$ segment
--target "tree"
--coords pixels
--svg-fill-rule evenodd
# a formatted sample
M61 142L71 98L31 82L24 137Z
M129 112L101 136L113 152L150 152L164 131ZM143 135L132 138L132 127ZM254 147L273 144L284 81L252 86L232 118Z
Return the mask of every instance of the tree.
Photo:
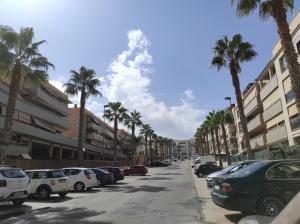
M68 83L64 84L65 89L65 93L72 96L77 96L80 92L80 112L79 123L78 146L77 160L82 160L83 158L83 140L85 116L85 108L86 100L87 100L89 96L95 96L100 95L101 97L101 93L96 89L100 86L100 80L96 78L95 79L96 75L94 70L85 68L84 66L81 66L78 72L74 70L70 70L71 76Z
M4 148L11 143L12 129L16 103L20 89L23 83L29 84L33 87L38 88L42 83L48 79L48 75L47 72L50 67L54 68L54 65L49 62L47 58L43 56L39 51L40 46L46 42L44 40L36 42L33 42L34 36L34 29L29 27L20 29L19 33L14 31L11 27L5 26L0 26L0 74L8 78L10 82L9 86L8 101L7 100L6 114L4 124L4 129L1 137L0 162L1 164L6 152Z
M155 133L153 129L151 128L150 127L149 134L149 143L150 157L150 161L153 162L153 149L152 145L153 141L153 136Z
M227 111L223 110L222 110L218 112L218 113L220 117L220 122L222 134L224 142L226 157L227 157L226 159L229 166L231 163L230 154L228 145L227 140L227 135L225 127L226 124L232 124L234 121L234 119L231 113Z
M250 140L247 125L246 118L244 112L242 96L240 88L240 84L238 75L241 71L241 63L250 61L256 56L256 52L253 49L253 45L248 42L243 42L242 36L239 34L235 34L230 41L227 36L217 41L215 47L213 48L214 56L212 60L211 65L219 70L224 67L228 67L231 75L232 81L235 91L237 104L240 116L241 124L244 136L245 145L247 154L249 159L253 158L252 152L250 146Z
M132 112L130 112L129 116L125 119L124 123L127 127L131 129L131 146L133 151L136 151L135 135L135 131L136 127L140 127L142 125L141 114L135 110Z
M213 119L215 115L215 111L211 111L213 112L209 112L209 114L206 118L207 124L208 129L212 139L213 150L213 154L216 158L216 146L215 142L214 133L215 126L214 119Z
M219 112L216 112L212 118L212 126L214 130L216 140L216 144L218 152L219 162L219 166L223 167L222 156L220 143L219 136L219 126L221 123L221 117Z
M147 167L148 163L148 141L149 133L151 129L150 125L148 124L143 124L141 129L140 130L140 135L144 136L145 144L145 157L144 162Z
M294 47L291 34L287 20L286 12L289 10L292 11L294 8L294 0L231 0L231 4L237 3L237 12L238 16L247 16L253 12L257 8L259 8L259 14L261 19L264 20L268 19L269 17L273 17L277 26L277 31L280 37L282 47L289 71L291 79L292 89L295 94L296 102L299 115L300 115L300 68L297 54Z
M114 122L114 137L113 144L114 152L113 159L115 165L117 161L117 155L118 135L118 124L124 122L128 117L127 110L126 108L122 106L121 102L110 102L106 105L105 106L104 115L102 115L110 121L110 122Z

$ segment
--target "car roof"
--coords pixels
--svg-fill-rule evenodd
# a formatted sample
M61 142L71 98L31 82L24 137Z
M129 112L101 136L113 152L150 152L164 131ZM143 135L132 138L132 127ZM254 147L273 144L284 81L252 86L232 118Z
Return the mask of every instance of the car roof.
M64 169L76 169L83 170L90 169L90 168L76 167L69 167L65 168L61 168Z
M25 172L33 172L46 171L46 172L60 170L62 169L34 169L32 170L25 170Z
M6 167L2 166L4 167L0 167L0 170L15 169L22 169L20 168L8 166Z

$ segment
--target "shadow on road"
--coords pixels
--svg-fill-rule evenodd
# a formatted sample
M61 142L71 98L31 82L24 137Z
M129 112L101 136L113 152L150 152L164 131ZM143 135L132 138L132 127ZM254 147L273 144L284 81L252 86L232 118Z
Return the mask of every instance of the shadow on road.
M67 196L63 198L58 196L52 196L47 200L40 200L36 198L33 197L27 200L28 202L39 203L61 203L66 202L73 199L74 198L70 197Z
M174 173L159 173L155 175L159 175L166 176L171 175L184 175L181 173L176 173L178 172Z
M74 190L69 191L69 194L76 193L81 193L85 194L98 193L100 192L102 188L101 189L99 188L94 188L90 190L81 191L83 192L78 192Z
M164 177L148 177L150 178L144 177L146 178L140 178L137 180L170 180L174 178Z
M96 212L98 211L90 210L84 207L70 209L66 207L57 207L55 208L31 211L24 215L18 217L14 217L6 220L2 223L26 224L37 223L62 223L83 224L81 223L90 224L112 224L112 222L100 221L96 221L88 220L96 216L98 216L107 213L104 211Z
M141 186L126 186L122 187L116 186L112 186L105 189L106 192L122 192L127 193L144 192L152 192L154 193L163 191L167 191L169 190L165 187L160 187L154 186L145 185Z
M26 212L28 212L32 210L32 207L27 205L22 205L17 207L12 204L6 204L4 205L0 205L0 220L6 219L10 217L24 215L22 214L26 214Z
M224 216L230 221L234 223L238 223L241 219L247 216L247 214L237 213L233 214L228 214Z

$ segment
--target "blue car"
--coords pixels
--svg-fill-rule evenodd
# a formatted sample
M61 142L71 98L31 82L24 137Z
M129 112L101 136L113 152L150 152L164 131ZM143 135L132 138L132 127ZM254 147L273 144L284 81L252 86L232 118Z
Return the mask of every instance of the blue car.
M124 175L123 171L120 168L111 166L105 166L103 167L99 167L97 168L105 170L114 174L113 175L113 176L116 182L122 180L124 180Z

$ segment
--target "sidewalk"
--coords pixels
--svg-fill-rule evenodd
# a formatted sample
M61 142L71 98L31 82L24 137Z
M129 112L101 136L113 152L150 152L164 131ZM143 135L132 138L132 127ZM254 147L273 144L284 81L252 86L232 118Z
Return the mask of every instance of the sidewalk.
M241 218L243 218L242 214L238 212L230 211L227 210L215 205L211 198L210 194L211 190L207 188L205 178L197 178L197 176L193 174L192 174L194 179L196 190L197 188L198 197L201 204L201 211L203 214L203 219L204 223L209 224L227 224L238 223Z

